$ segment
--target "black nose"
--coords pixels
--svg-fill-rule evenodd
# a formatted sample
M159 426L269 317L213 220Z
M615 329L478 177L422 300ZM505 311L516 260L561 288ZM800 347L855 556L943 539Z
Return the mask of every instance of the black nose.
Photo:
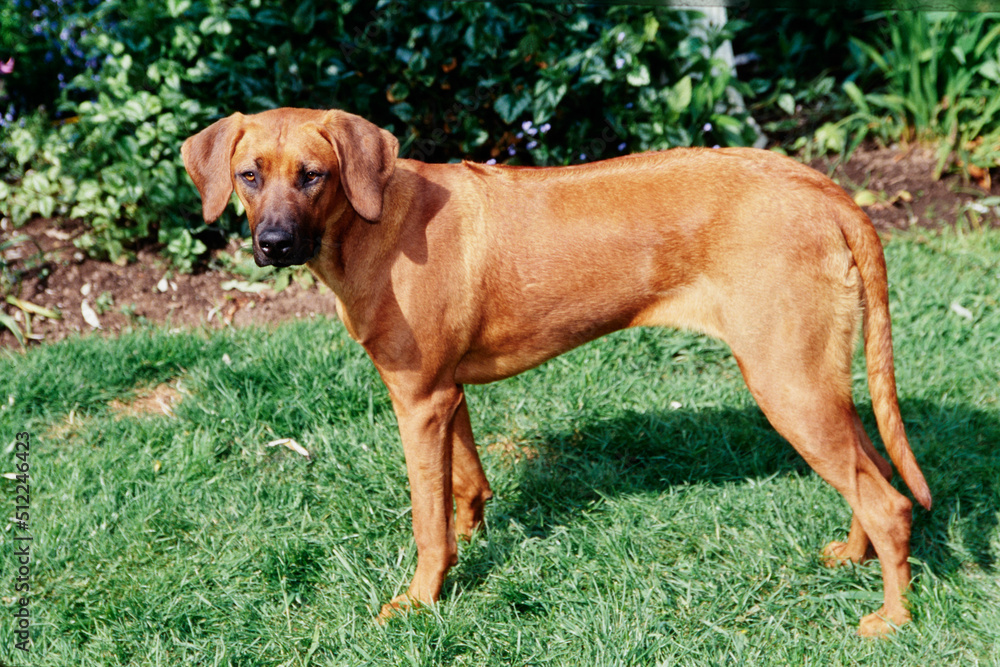
M278 229L269 229L258 233L258 244L263 254L270 259L275 260L280 260L286 257L291 251L293 246L294 238L292 234L286 231Z

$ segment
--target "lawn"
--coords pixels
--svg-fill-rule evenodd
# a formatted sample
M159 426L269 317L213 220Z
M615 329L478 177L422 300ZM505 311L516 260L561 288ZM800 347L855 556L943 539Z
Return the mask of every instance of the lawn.
M505 382L468 389L474 428L496 497L487 508L487 531L463 547L439 605L380 626L372 621L382 602L405 589L415 564L404 463L389 399L369 361L338 323L322 319L226 331L142 329L111 339L88 336L0 356L0 426L3 473L30 463L30 520L27 532L7 522L0 547L0 665L93 665L965 665L1000 664L1000 231L895 233L887 242L901 407L913 447L934 494L934 510L913 512L914 622L887 640L864 640L854 635L858 619L881 603L879 564L825 569L818 556L826 542L844 537L851 517L845 502L812 472L770 427L751 399L726 346L694 334L648 329L617 333ZM32 535L29 609L33 644L26 653L16 647L16 536ZM855 396L871 434L875 434L861 354L855 366ZM2 479L4 508L14 515L17 480ZM15 433L30 433L30 455L17 459ZM267 442L293 437L313 458ZM147 396L153 389L173 409L164 415Z

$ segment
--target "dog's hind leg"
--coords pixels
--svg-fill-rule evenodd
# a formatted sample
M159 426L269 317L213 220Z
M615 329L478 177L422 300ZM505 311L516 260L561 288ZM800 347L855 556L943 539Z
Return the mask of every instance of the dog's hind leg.
M825 338L815 330L787 338L738 342L733 348L748 387L772 425L790 442L816 472L843 495L853 510L857 529L845 549L848 556L856 556L869 539L882 565L885 601L879 611L862 619L858 633L868 636L883 634L911 619L903 597L911 579L908 561L912 503L886 481L884 460L874 452L867 438L860 435L860 425L850 394L850 345L815 345ZM780 324L770 331L783 330Z
M870 541L859 520L854 515L846 542L833 541L828 544L823 551L823 557L826 564L831 567L842 565L848 562L862 563L876 556L871 546ZM856 410L852 410L856 433L865 452L874 462L885 479L890 481L892 474L891 465L877 452L864 429Z
M483 523L485 501L491 499L493 495L479 458L475 443L466 400L464 396L454 418L453 430L452 473L452 488L455 501L455 529L458 537L468 539Z

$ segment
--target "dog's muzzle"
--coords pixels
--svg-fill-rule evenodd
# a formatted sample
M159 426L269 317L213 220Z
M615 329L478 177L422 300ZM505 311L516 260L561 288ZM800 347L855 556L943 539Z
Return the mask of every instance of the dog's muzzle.
M258 266L274 265L279 267L304 264L316 254L319 244L311 239L300 237L286 230L279 228L269 228L264 230L260 230L256 236L254 256L255 261Z

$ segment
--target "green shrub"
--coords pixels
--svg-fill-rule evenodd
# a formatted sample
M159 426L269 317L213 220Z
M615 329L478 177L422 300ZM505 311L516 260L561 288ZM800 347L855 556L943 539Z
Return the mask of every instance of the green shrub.
M856 78L861 65L856 50L851 48L851 37L867 41L877 28L862 10L841 9L804 9L797 11L782 9L748 9L738 13L739 22L735 31L734 51L741 56L740 77L752 91L749 99L754 116L771 139L786 144L802 143L823 123L840 119L853 111L849 100L839 86L846 80Z
M32 3L16 2L20 23L44 35L67 34L72 44L57 49L66 68L55 114L26 114L0 131L0 166L8 166L0 190L0 208L19 225L32 215L81 217L89 227L78 243L90 253L116 259L141 240L158 238L180 268L205 248L196 238L203 229L197 197L178 158L181 140L223 115L286 106L338 107L357 113L396 133L404 155L437 162L466 158L528 164L563 164L676 145L744 144L755 138L742 113L731 108L726 91L736 83L711 55L725 35L695 25L696 13L628 7L597 7L347 1L335 4L316 1L260 0L236 7L218 0L153 2L63 0L55 29L51 12L39 19ZM25 80L41 63L18 60L19 77ZM236 230L241 223L233 215L220 222L223 229Z
M66 40L60 38L61 27L52 15L57 9L57 4L49 2L28 2L24 0L5 0L0 6L0 63L8 64L12 58L16 65L12 72L0 73L0 114L5 122L19 110L31 109L41 105L53 105L59 90L59 75L66 65L63 55Z
M881 31L869 41L857 38L851 40L861 60L860 86L853 81L846 81L843 88L855 107L855 113L824 129L824 134L834 147L843 146L849 136L854 146L869 136L885 143L901 141L936 143L938 153L937 176L950 164L960 163L989 169L1000 162L1000 55L1000 15L985 13L974 14L950 12L886 12L879 14Z

